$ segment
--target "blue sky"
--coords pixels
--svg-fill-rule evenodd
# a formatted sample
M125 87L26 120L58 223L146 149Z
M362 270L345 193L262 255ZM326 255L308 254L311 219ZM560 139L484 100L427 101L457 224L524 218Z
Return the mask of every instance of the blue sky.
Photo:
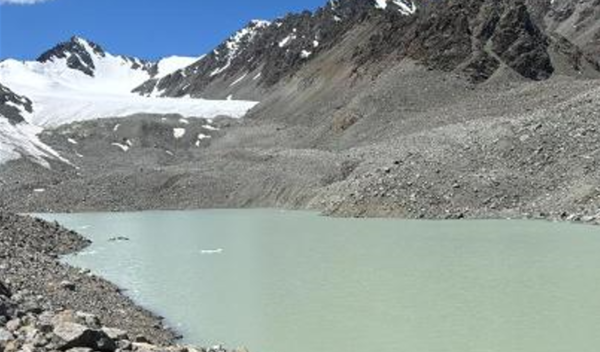
M324 4L327 0L50 0L28 5L7 4L11 1L39 1L37 0L0 0L0 58L33 59L60 41L64 41L74 35L78 35L98 43L111 53L135 56L146 59L155 59L166 56L175 55L196 56L209 51L232 33L252 19L273 19L292 11L296 12L306 9L313 9Z

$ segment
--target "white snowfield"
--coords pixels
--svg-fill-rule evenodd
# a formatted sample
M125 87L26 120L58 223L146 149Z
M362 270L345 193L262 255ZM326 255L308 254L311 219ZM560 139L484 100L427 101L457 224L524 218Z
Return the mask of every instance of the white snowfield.
M129 116L137 113L180 114L186 117L200 117L210 119L218 116L241 117L258 102L248 101L222 101L186 98L170 98L144 97L130 92L135 88L151 78L150 73L141 67L134 69L131 62L120 56L114 56L108 53L103 56L96 54L87 41L79 38L79 42L92 57L95 68L93 77L68 67L66 59L55 59L46 63L34 62L23 62L10 59L0 62L0 82L19 95L24 95L32 101L34 112L25 116L27 123L15 126L10 125L3 118L0 133L0 163L9 159L14 159L19 153L31 155L37 160L47 157L61 158L60 156L38 140L36 134L43 128L49 128L77 121ZM163 77L173 72L186 67L200 59L173 56L162 60L158 63L158 74L154 77Z
M35 161L45 167L49 167L47 159L54 159L69 163L66 159L62 158L58 153L51 148L40 141L37 136L41 129L37 127L27 124L13 125L0 115L0 164L10 160L18 159L23 155L27 155Z
M155 113L160 114L177 113L187 117L197 117L212 118L223 115L237 118L241 117L257 103L246 101L217 101L200 99L144 97L130 92L151 77L142 69L135 70L120 58L107 54L105 58L94 56L95 68L95 78L66 66L66 59L60 59L53 62L44 63L7 60L0 63L0 82L18 94L26 96L33 101L34 111L28 121L37 126L52 127L77 121L111 117L123 117L138 113ZM178 70L185 60L176 65L168 64L173 69ZM159 74L164 75L170 73L162 67Z
M176 113L188 117L203 117L208 119L223 115L238 118L242 117L246 112L256 104L255 102L237 101L219 101L185 98L152 98L133 95L126 96L120 95L100 95L81 92L74 92L66 95L49 93L39 93L28 95L34 102L34 112L31 116L31 122L38 126L49 128L77 121L89 120L110 117L124 117L139 113L146 113L165 114Z
M158 73L152 78L162 78L168 75L186 67L191 65L199 60L205 56L203 56L194 58L190 57L172 56L163 59L158 62Z

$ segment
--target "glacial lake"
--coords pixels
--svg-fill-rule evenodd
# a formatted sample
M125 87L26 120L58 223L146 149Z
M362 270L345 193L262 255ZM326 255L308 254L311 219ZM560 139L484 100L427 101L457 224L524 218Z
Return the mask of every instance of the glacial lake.
M533 221L430 221L334 219L309 212L291 212L275 210L204 210L196 211L43 215L87 236L95 243L83 252L65 259L71 264L88 269L120 285L139 303L166 317L168 323L186 336L184 342L205 345L223 343L230 347L245 346L252 352L342 352L365 351L394 352L598 352L600 347L600 227ZM128 237L129 241L108 241L119 236Z

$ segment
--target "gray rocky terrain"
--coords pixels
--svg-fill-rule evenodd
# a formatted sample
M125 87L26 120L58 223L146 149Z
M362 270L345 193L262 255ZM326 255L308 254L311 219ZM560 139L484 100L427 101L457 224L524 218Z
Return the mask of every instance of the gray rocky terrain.
M598 211L597 120L599 87L596 80L576 80L566 77L539 82L499 82L476 86L450 74L442 76L450 88L431 89L427 96L415 93L425 77L440 79L440 74L413 65L397 73L404 75L403 86L407 84L408 71L417 76L412 90L405 90L397 106L373 107L373 100L399 95L397 79L393 78L340 108L333 117L313 119L308 125L271 118L251 117L243 121L224 118L211 123L201 119L182 119L178 116L136 116L125 119L106 119L69 125L45 132L40 138L71 161L72 165L54 163L51 171L26 160L15 161L0 171L2 207L18 211L68 211L168 209L230 207L277 207L318 209L333 215L356 216L395 216L416 218L479 217L530 217L583 219L594 222ZM186 129L186 134L179 139L173 135L176 128ZM212 137L199 140L199 133Z

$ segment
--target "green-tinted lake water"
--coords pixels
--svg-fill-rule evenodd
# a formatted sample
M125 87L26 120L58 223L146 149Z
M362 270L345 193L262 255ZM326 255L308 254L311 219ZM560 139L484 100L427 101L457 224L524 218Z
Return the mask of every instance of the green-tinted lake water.
M530 221L426 221L337 219L321 217L313 213L270 210L197 211L44 215L46 219L56 220L92 239L95 243L84 252L66 259L73 265L88 268L125 288L137 302L167 317L168 321L186 336L186 342L208 345L222 343L232 347L246 345L252 352L361 351L399 352L598 352L600 348L600 228ZM118 236L129 237L130 241L112 242L108 239Z

